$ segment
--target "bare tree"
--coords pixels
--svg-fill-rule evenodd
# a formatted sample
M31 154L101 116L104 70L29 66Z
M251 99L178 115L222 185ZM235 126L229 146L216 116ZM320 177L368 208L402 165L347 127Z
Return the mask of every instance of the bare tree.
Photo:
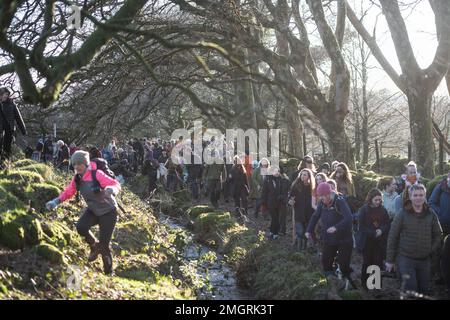
M398 1L390 0L379 0L392 37L402 73L400 76L390 63L384 56L373 36L369 34L348 3L347 4L347 15L352 24L368 45L376 59L392 80L406 96L408 100L410 128L411 132L413 157L424 169L423 173L427 176L434 176L433 128L431 115L431 103L433 94L450 68L450 2L445 0L430 0L429 3L435 16L438 44L434 58L431 64L425 69L420 68L414 55L404 20L401 14Z

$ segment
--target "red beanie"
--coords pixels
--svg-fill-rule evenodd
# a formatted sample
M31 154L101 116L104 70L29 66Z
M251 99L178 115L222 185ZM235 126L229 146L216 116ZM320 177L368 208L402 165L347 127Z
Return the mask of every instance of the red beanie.
M323 182L319 184L316 191L317 196L324 196L328 195L332 193L332 189L330 184L326 182Z

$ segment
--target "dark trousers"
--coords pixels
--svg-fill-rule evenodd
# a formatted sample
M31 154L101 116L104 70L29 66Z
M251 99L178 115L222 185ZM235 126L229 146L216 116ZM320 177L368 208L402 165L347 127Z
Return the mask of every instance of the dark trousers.
M86 242L90 245L94 244L97 240L93 235L90 230L94 225L99 225L99 239L100 249L102 253L109 254L109 246L115 225L117 221L117 211L111 211L111 212L101 216L96 216L91 210L87 209L80 218L76 224L76 228L78 233L85 238Z
M333 264L336 259L341 271L343 275L348 277L352 271L350 267L351 254L353 247L353 242L337 245L331 245L324 243L323 247L322 258L322 266L325 273L329 273L334 271Z
M378 265L381 270L383 265L384 249L385 247L384 242L379 239L367 239L365 246L362 252L363 260L361 272L361 283L363 287L366 287L366 283L369 276L367 272L367 268L371 265Z
M235 191L233 195L234 199L235 207L238 208L242 208L245 210L245 214L247 214L248 205L247 202L247 193L243 190L239 191Z
M270 232L275 235L278 235L280 230L280 216L278 208L271 208L273 209L269 209L270 215L271 217Z
M441 271L443 277L447 288L450 290L450 235L447 235L445 238L443 247L441 255L441 259L440 263Z
M425 294L429 293L431 278L431 259L419 260L413 259L400 255L398 257L398 267L402 280L404 275L408 277L401 281L405 281L404 289L407 291L413 291Z
M279 232L282 234L286 234L286 222L287 210L286 205L284 205L280 204L279 209L279 224L280 228Z
M199 197L199 182L198 184L197 178L192 177L188 177L188 183L192 196L193 199L198 199Z
M254 213L257 218L260 211L262 203L262 202L261 198L256 198L255 201L255 211Z
M230 198L232 191L232 184L230 180L228 179L227 179L224 184L224 190L223 194L224 200L228 201L229 197Z
M157 186L157 172L156 170L152 168L149 173L149 193L151 194L156 190Z
M220 197L221 188L221 184L220 179L209 179L211 180L207 180L208 193L209 193L210 200L213 206L216 207L218 206L218 201Z
M11 157L12 151L12 146L14 138L14 137L13 133L9 130L1 130L0 133L0 152L1 160L9 159Z
M269 211L271 218L270 232L275 235L277 235L280 233L285 234L286 232L286 213L287 215L286 206L281 204L273 208L270 208Z
M178 179L176 174L170 174L170 172L167 176L167 184L166 186L168 191L171 192L175 192L177 188L178 180Z

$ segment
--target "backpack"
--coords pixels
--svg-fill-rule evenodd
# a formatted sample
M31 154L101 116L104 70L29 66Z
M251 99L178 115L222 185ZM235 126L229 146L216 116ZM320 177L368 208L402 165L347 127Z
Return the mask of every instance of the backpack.
M96 158L91 160L91 161L95 162L97 166L96 170L91 170L91 173L93 181L93 192L97 192L101 191L101 186L96 177L97 170L102 170L105 174L111 178L116 179L116 177L113 171L109 168L107 163L105 159L100 158ZM75 183L77 192L76 195L76 200L78 203L80 199L79 188L80 190L81 175L77 174L75 176Z
M97 166L97 170L103 171L106 175L114 179L116 179L116 176L114 172L110 169L106 160L101 158L95 158L91 160L91 161L95 162ZM93 172L96 171L96 170L92 170Z

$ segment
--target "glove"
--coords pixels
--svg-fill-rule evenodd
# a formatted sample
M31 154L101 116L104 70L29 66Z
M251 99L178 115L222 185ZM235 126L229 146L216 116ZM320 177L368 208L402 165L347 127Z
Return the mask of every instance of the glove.
M376 237L380 237L382 234L382 230L378 229L376 231Z
M386 262L385 265L387 273L388 272L393 272L394 270L394 265L395 264L391 263Z
M46 206L47 210L51 211L55 209L59 204L60 202L59 198L56 198L46 203Z
M112 195L114 195L115 189L113 187L109 186L105 188L105 194L109 196Z

